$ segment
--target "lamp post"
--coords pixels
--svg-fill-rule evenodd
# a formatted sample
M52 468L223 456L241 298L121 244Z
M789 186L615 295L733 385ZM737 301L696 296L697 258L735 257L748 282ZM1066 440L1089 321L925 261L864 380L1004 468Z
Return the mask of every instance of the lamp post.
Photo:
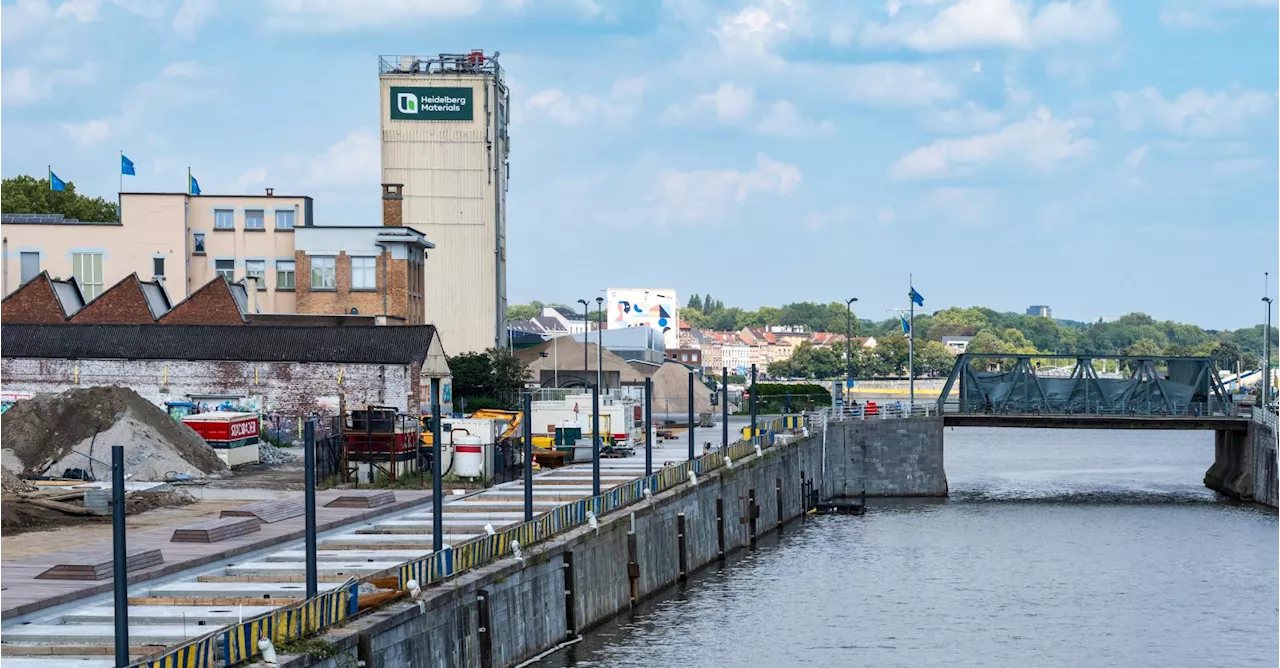
M589 368L588 356L589 328L588 301L584 299L580 299L576 301L583 305L584 325L584 332L583 347L584 361L583 380L584 384L588 384L586 373Z
M598 320L597 325L597 384L603 392L602 377L602 352L603 348L602 341L603 305L604 298L596 296L595 300L597 304L597 316Z
M1266 310L1264 336L1264 346L1262 406L1264 411L1268 410L1269 395L1271 375L1270 366L1271 310L1272 298L1269 297L1269 272L1264 272L1264 296L1262 300L1265 304Z
M848 392L852 379L852 362L851 349L852 327L852 315L851 304L859 299L853 296L845 301L847 309L846 342L846 373L845 392Z

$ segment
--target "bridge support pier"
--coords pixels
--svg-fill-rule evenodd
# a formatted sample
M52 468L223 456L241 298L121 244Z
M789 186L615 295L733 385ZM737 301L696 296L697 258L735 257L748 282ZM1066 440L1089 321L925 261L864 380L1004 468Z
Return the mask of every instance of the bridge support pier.
M1215 461L1206 473L1204 480L1205 486L1233 499L1249 501L1253 501L1253 448L1249 432L1238 430L1220 430L1215 430Z

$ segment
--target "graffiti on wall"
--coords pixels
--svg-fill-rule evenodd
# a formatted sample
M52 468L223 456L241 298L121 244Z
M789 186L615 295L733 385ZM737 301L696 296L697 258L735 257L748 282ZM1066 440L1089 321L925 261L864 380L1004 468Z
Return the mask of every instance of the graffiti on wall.
M679 303L675 289L609 289L607 293L608 305L608 329L645 326L662 332L664 344L669 350L678 347L679 327Z

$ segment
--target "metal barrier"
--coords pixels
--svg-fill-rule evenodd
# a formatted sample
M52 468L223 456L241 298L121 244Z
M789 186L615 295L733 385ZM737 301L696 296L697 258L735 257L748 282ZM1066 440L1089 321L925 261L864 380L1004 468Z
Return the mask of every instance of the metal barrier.
M264 637L270 638L273 644L280 644L288 640L304 637L340 622L356 613L358 601L358 580L352 577L340 586L309 599L271 611L220 630L215 635L219 638L225 663L230 666L258 655L258 641Z
M187 642L177 647L165 650L162 654L153 658L146 658L136 663L131 664L129 668L215 668L215 649L218 632L214 632Z

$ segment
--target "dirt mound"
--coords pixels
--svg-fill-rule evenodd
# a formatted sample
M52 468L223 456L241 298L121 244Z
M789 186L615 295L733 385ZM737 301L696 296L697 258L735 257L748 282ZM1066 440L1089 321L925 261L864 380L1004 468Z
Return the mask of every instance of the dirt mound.
M74 388L57 395L44 395L18 402L0 417L0 429L3 433L3 463L5 468L22 475L61 475L67 468L80 468L92 472L99 480L109 477L110 446L125 445L126 472L135 480L163 480L167 473L183 473L198 477L227 470L225 465L199 435L188 427L170 418L164 410L144 399L131 389L115 387Z
M0 489L7 494L28 491L34 487L21 479L7 468L0 468Z
M75 524L109 524L112 520L111 515L99 516L70 515L57 510L28 503L18 497L5 494L0 505L0 529L6 537L28 532L59 529ZM194 498L184 491L178 491L139 493L129 494L126 498L126 515L134 515L156 508L186 505L194 502Z

